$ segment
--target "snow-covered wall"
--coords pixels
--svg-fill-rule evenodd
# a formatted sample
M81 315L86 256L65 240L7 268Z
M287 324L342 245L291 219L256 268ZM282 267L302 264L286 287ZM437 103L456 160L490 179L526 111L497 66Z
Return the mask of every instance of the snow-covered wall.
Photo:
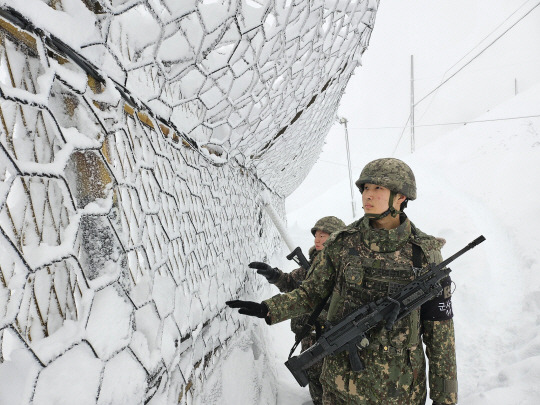
M378 2L373 0L325 1L202 0L198 1L88 0L2 0L0 7L0 403L73 404L198 403L204 384L235 341L248 346L265 337L239 333L253 328L252 320L233 315L223 304L228 298L258 298L263 284L246 269L247 262L269 258L282 246L276 229L262 208L262 192L283 217L284 198L298 186L316 160L346 84L367 45Z

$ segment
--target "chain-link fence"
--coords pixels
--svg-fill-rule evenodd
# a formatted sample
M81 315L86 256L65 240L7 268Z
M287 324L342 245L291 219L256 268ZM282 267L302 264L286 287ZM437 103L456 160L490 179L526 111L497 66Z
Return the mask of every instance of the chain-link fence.
M264 259L275 252L281 243L271 222L261 209L260 193L270 190L274 205L283 214L283 199L301 182L315 161L346 83L369 39L376 1L181 1L30 1L29 6L49 10L43 19L16 2L0 11L0 372L9 373L13 383L9 398L20 403L126 403L150 402L158 396L170 403L191 403L233 335L252 324L225 309L224 302L231 298L257 296L262 284L245 268L248 261ZM54 19L83 16L98 28L86 44L54 33Z

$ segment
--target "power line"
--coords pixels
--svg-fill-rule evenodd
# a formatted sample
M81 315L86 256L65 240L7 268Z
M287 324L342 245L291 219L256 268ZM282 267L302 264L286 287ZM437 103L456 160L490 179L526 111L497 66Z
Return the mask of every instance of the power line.
M527 0L523 3L503 21L487 35L480 41L475 46L453 65L447 69L447 70L443 75L443 77L453 68L461 62L467 56L475 50L482 43L486 40L496 31L506 22L513 16L528 3L532 0Z
M505 23L528 3L532 0L525 0L525 2L521 4L518 8L496 27L473 47L455 63L446 70L443 75L442 80L448 72L469 55L477 48ZM429 103L419 120L420 122L423 119L432 106L435 99L435 95ZM489 70L484 68L479 70ZM519 64L522 65L522 63Z
M496 42L521 21L539 6L540 6L540 2L539 2L513 24L494 40L483 49L459 69L450 76L422 98L417 103L416 101L415 106L417 105L427 98L460 72L488 49Z
M468 52L461 58L444 72L442 79L443 79L449 71L457 65L463 60L477 48L486 40L506 22L513 16L528 3L532 0L527 0L523 3L510 15L486 36L480 41ZM435 99L436 94L430 101L429 105L427 106L419 120L420 122L430 109Z
M478 120L458 122L447 123L427 124L415 126L418 127L446 126L449 125L465 125L469 124L489 122L522 119L531 118L535 118L540 117L540 113L536 115L532 115L515 117L497 118L492 119ZM402 132L392 153L393 157L405 131L408 125L409 118L403 127L383 127L361 128L350 128L353 129L371 130L390 129L402 129ZM322 159L318 160L322 162L343 166L347 166L345 164Z
M394 156L398 146L404 134L408 124L411 118L411 113L410 113L404 126L399 138L393 151L391 156Z
M495 121L499 121L520 119L540 117L540 113L539 115L533 115L513 117L496 118L492 119L481 120L463 121L457 122L439 123L427 124L415 125L415 127L430 127L437 126L460 125L464 125L474 123L478 123ZM409 127L408 125L409 119L408 119L404 126L396 126L374 127L355 127L350 129L355 130L373 130L396 129L402 129L404 134L405 129Z
M501 34L453 74L441 83L412 106L412 110L414 111L414 107L423 101L432 94L436 92L445 84L481 55L514 27L540 5L540 1ZM457 62L446 71L443 76L451 69L455 66L469 54L495 31L507 21L529 1L528 0L520 6L487 36ZM457 123L426 124L422 125L415 125L418 127L437 126L465 124L472 123L515 119L522 118L520 117L510 117L510 118L487 120L481 120ZM409 122L411 118L412 112L409 115L394 149L392 156L394 155L397 149ZM524 118L537 117L535 116L530 116ZM426 114L427 110L426 110L421 118ZM383 129L381 128L372 128L375 129Z
M473 123L479 123L496 121L500 121L520 119L540 117L540 114L536 115L534 115L514 117L498 118L482 120L465 121L461 122L443 123L428 124L416 125L416 127L431 127L436 126L459 125L465 125Z
M496 38L484 48L464 65L417 102L415 103L413 107L419 104L432 94L434 93L471 63L481 55L507 33L539 6L540 6L540 2L539 2ZM514 117L500 118L484 120L465 121L461 122L415 125L417 127L446 126L451 125L463 125L475 123L518 119L539 117L540 115L532 115L530 116ZM407 127L411 117L410 113L404 127L356 127L350 129L371 130L396 129L403 129L394 149L392 156L394 155ZM443 76L451 69L455 66L468 55L486 39L507 21L527 3L531 0L527 0L500 24L489 34L459 60L447 70Z
M515 59L512 63L503 63L493 64L493 63L488 66L484 67L479 67L472 70L473 71L478 72L494 70L518 66L529 66L538 65L540 62L540 58L536 58L532 59L520 60ZM433 80L440 76L438 75L433 75L431 76L415 77L415 82Z

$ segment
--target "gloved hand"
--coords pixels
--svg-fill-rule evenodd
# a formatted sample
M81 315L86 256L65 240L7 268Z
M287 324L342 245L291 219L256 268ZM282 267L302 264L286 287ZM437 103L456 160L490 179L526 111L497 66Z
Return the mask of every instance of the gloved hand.
M432 404L433 405L445 405L434 401ZM452 405L456 405L454 404L449 404Z
M271 283L275 283L278 279L280 275L280 271L276 268L273 268L269 265L265 263L261 262L252 262L247 266L254 269L257 269L257 273L264 276L267 280L267 281Z
M259 318L265 318L269 311L268 307L263 303L258 303L250 301L232 300L225 303L231 308L239 308L239 313L250 316L255 316Z

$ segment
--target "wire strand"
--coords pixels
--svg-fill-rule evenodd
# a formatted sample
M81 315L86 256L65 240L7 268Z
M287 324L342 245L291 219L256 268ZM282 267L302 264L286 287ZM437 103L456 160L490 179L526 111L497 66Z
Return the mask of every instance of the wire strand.
M500 35L465 64L459 69L450 76L427 94L417 102L413 105L416 106L423 101L432 94L454 77L466 67L481 55L495 43L507 33L521 21L539 6L540 6L540 2L539 2L534 6L526 13L507 29Z
M444 80L448 72L457 65L476 49L506 22L513 16L528 3L532 0L527 0L523 3L511 14L494 29L480 41L460 59L445 71L443 75L441 80ZM436 91L434 97L431 98L430 102L423 112L418 121L420 122L425 116L428 112L433 104L435 99L437 95Z
M447 69L448 70L444 73L443 77L453 68L457 65L477 48L502 26L506 22L513 16L528 3L532 1L533 0L526 0L525 2L521 4L518 8L496 27L487 35L481 40L468 52L453 65Z
M520 119L533 118L540 117L540 114L536 115L532 115L512 117L496 118L492 119L480 120L476 120L455 122L439 123L427 124L415 125L415 127L430 127L435 126L458 125L464 125L473 123L477 123L497 121L511 120ZM353 127L349 129L354 130L373 130L396 129L403 129L402 136L406 129L410 127L408 124L409 118L404 126L396 126L374 127Z
M410 113L405 124L404 123L403 129L398 140L394 149L391 156L394 156L397 149L405 132L406 129L410 127L410 126L406 125L409 123L412 114Z

